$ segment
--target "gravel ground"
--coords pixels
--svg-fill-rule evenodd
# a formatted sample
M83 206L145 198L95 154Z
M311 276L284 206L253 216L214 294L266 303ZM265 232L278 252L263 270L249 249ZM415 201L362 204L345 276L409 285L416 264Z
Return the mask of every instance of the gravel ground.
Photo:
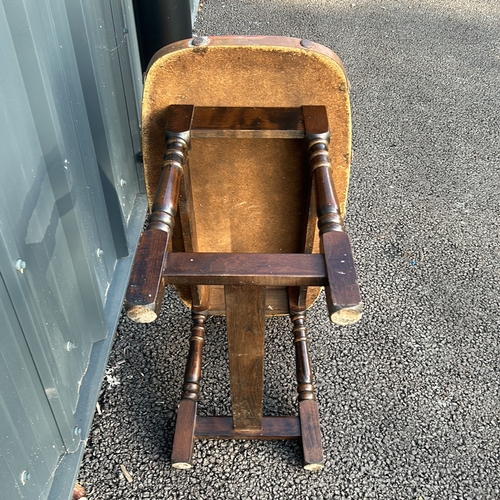
M273 34L312 39L332 48L342 58L351 82L354 158L346 223L353 243L365 307L363 320L350 328L329 325L323 296L309 313L309 325L326 460L325 468L319 474L302 471L297 442L196 442L194 453L195 467L190 471L173 470L169 463L176 405L179 398L191 318L172 292L167 293L161 317L155 324L137 325L122 317L79 477L90 499L324 499L500 499L500 327L499 258L500 127L498 94L500 87L500 3L495 0L316 0L209 0L202 5L195 29L196 34ZM285 317L268 320L265 409L268 414L295 413L295 388L290 323ZM223 317L209 319L204 362L201 414L228 414L229 388ZM122 473L121 465L132 475L130 483Z

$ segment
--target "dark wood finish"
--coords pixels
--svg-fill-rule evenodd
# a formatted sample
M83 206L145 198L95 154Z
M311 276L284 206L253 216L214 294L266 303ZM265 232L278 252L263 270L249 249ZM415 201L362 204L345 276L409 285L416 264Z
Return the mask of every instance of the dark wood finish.
M308 470L318 470L323 468L324 460L319 418L318 405L315 400L303 400L299 402L299 413L301 432L303 455L304 468Z
M326 112L323 106L303 107L310 167L314 179L317 205L318 227L320 234L322 251L325 255L328 278L328 285L325 289L331 321L338 324L346 325L358 321L361 315L362 305L350 241L345 231L334 189L328 146L329 136Z
M326 114L324 106L302 106L302 112L305 134L308 144L319 136L329 138L328 118ZM305 213L308 215L304 222L302 251L307 254L313 252L314 248L314 243L317 221L317 212L316 189L314 179L314 174L309 177L309 185L307 203ZM297 306L304 308L307 306L308 286L300 286L298 291L294 292Z
M304 309L297 304L298 290L294 289L290 293L290 314L293 325L293 330L296 360L296 373L302 443L304 467L309 470L317 470L322 468L324 461L320 429L318 408L314 391L312 367L308 347L308 342L306 324L306 314Z
M307 254L313 252L314 240L317 222L316 197L316 192L314 180L314 175L309 176L309 185L306 211L307 217L304 223L302 252ZM306 134L317 134L328 133L328 119L321 111L318 113L318 106L302 106L303 120ZM301 286L296 293L296 305L304 309L307 303L307 286ZM318 115L322 118L318 120Z
M335 231L344 232L343 222L341 218L331 180L330 171L331 166L329 162L328 149L326 143L319 142L314 144L310 149L311 160L310 161L312 166L317 200L318 227L321 235L330 231Z
M332 231L322 235L322 245L327 269L329 286L325 288L325 292L331 321L337 324L345 325L354 323L360 319L362 312L362 305L351 245L347 233Z
M152 212L149 223L149 229L159 229L168 232L171 236L175 223L175 217L179 199L181 178L187 158L189 143L189 131L192 119L194 106L190 105L170 107L167 114L165 129L166 149L160 179L156 191L152 207Z
M193 323L191 331L190 342L190 348L185 372L182 399L187 399L198 400L199 391L200 389L199 384L201 376L202 358L202 354L205 332L205 322L208 316L207 311L198 311L194 310L192 314L192 319Z
M225 286L225 293L227 332L228 338L229 360L231 394L234 429L239 432L253 432L262 429L262 413L264 362L265 299L265 288L258 286Z
M332 51L316 43L306 49L300 45L300 39L277 37L211 37L208 45L202 48L192 47L189 40L170 45L157 53L146 79L143 106L143 125L146 137L143 145L147 179L152 169L156 169L158 154L158 135L162 133L158 128L158 117L172 104L189 102L201 106L212 106L221 103L225 106L274 106L279 107L300 106L305 103L320 103L326 106L336 146L332 160L333 164L340 167L334 173L342 209L349 175L350 149L350 132L348 83L340 60ZM209 168L218 168L211 161ZM148 186L148 196L152 198L151 190ZM186 85L187 81L197 83L192 85ZM148 181L149 187L157 183ZM317 80L321 74L321 83ZM210 81L211 85L203 84Z
M266 303L265 312L266 316L283 315L288 315L289 313L288 289L283 287L273 288L275 287L266 287ZM225 315L224 285L210 285L210 304L209 311L211 315Z
M309 182L309 188L308 190L309 194L305 211L307 217L304 222L302 250L304 254L311 254L314 250L314 244L317 224L316 203L315 186L310 177ZM305 309L307 306L308 286L312 286L314 284L310 283L305 286L303 285L299 287L296 293L297 301L297 305Z
M242 433L236 430L233 425L233 418L229 416L218 416L214 417L197 417L195 432L195 439L249 439L268 440L266 439L278 440L297 439L301 437L300 424L299 418L294 416L276 417L263 417L262 422L262 428L254 431L249 431Z
M296 358L296 373L298 388L298 397L299 401L306 400L315 400L311 363L308 348L307 331L305 325L305 311L291 311L291 318L293 325L294 342Z
M292 147L284 146L288 141L273 141L265 140L261 142L266 150L272 150L272 145L281 144L276 148L282 154L277 154L277 159L287 155L286 166L273 169L283 171L282 176L271 175L265 186L276 184L276 190L283 184L282 178L293 179L297 177L301 181L294 184L302 186L298 190L285 183L293 192L296 202L291 204L290 213L302 214L310 213L312 216L303 232L306 237L296 236L291 237L293 243L275 244L287 239L285 228L289 227L288 233L292 235L301 234L302 221L305 217L295 217L288 226L286 218L279 220L280 228L267 234L262 228L268 225L263 223L263 217L275 207L267 203L265 212L258 209L253 212L257 229L254 237L251 229L242 231L239 222L255 201L245 198L245 193L238 193L237 200L244 199L240 204L233 200L237 208L241 205L244 209L229 210L232 215L226 216L227 210L217 210L219 197L211 198L197 208L197 218L187 215L192 210L183 207L183 188L180 196L179 211L181 222L182 236L176 231L172 249L174 253L191 252L196 253L201 247L206 251L228 251L241 248L240 251L261 252L259 244L273 253L292 252L319 253L319 243L315 221L315 211L308 208L307 193L310 189L307 185L310 180L303 143L295 138L305 136L303 108L222 107L220 108L196 106L193 111L190 133L193 147L192 157L197 158L195 164L200 165L199 150L210 141L200 140L200 136L214 136L214 132L220 133L213 142L223 145L227 142L220 139L227 138L236 130L238 138L243 133L255 131L263 137L268 129L274 136L276 131L284 133L279 137L290 137ZM238 282L230 278L225 281L204 277L206 281L196 282L196 275L183 282L186 276L173 278L169 283L187 285L179 288L179 294L186 305L207 303L210 310L219 310L218 304L209 297L215 295L213 287L215 283L235 284L252 283L251 272L245 279ZM269 276L263 284L270 286L309 285L314 286L309 292L305 286L302 291L302 302L308 306L314 301L325 282L310 283L306 281L293 282ZM199 169L194 175L193 193L200 199L200 193L205 191L204 186L209 186L213 172L200 181ZM198 248L193 247L191 243L197 241L196 235L190 236L190 225L195 225L195 219L203 221L200 226L203 235ZM175 115L189 115L187 111L180 113L178 107L181 111L188 106L169 106L169 111ZM186 197L189 197L190 167L186 166L184 176L186 188ZM242 153L240 158L231 158L230 164L240 165L247 155ZM255 238L255 244L247 250L247 245L240 246L245 240ZM220 229L220 242L211 243L212 233L217 234ZM238 169L233 168L224 176L231 179ZM251 163L247 158L241 170L246 171ZM272 192L266 191L265 199L275 198ZM286 310L286 290L282 294L285 314ZM239 142L245 144L256 143L247 139ZM213 207L214 217L207 218L205 213L211 213ZM269 162L268 156L264 156L262 161ZM224 193L228 186L219 178L224 186ZM211 236L207 241L207 230ZM295 166L290 171L288 165ZM256 177L254 171L250 175ZM202 288L205 282L207 288Z
M192 138L269 138L296 139L304 138L305 134L301 108L231 107L196 107L191 128Z
M179 204L178 208L184 248L184 252L199 252L196 223L193 201L193 197L191 185L191 174L189 166L189 159L184 163L184 174L181 181L181 187L179 199ZM210 291L209 287L197 283L190 286L193 307L200 307L204 308L208 307ZM193 113L193 109L189 110L184 110L184 114ZM184 109L185 106L178 106Z
M164 285L162 276L166 261L169 233L159 230L148 230L142 233L138 245L126 294L126 309L128 317L138 323L148 323L154 321L159 313L164 293Z
M183 143L179 141L171 144L170 153L166 158L151 213L148 230L157 229L168 233L170 239L175 223L175 219L180 191L180 185L182 174L182 165L184 160L184 156L181 152L184 148Z
M149 226L141 235L135 257L126 297L126 309L129 318L137 322L146 323L154 321L159 313L164 292L162 275L165 264L168 246L175 223L175 216L178 202L180 181L182 173L182 167L168 166L163 169L154 204Z
M188 104L189 105L182 104L184 105L177 105L169 106L167 113L165 127L167 138L172 137L182 137L186 140L185 136L181 135L190 131L192 122L193 121L194 105Z
M164 292L164 287L162 275L166 259L166 254L175 223L175 218L179 196L179 191L183 165L187 151L186 143L181 138L170 143L165 156L165 161L153 204L153 208L148 229L141 234L126 297L126 308L129 318L136 322L145 323L154 321L159 313Z
M325 138L329 139L330 133L328 119L325 106L302 106L303 117L306 134L306 137L316 136L325 134Z
M192 455L194 435L196 422L197 402L199 396L202 362L202 354L205 332L205 322L207 318L206 311L195 311L193 313L193 322L190 339L190 346L184 379L182 398L178 409L172 453L172 465L177 468L190 468Z
M172 467L180 469L188 469L192 467L192 457L194 438L194 432L196 424L197 402L191 399L182 399L178 407L174 437L171 457Z
M308 285L322 286L327 284L325 263L322 255L314 254L247 254L229 253L225 254L203 253L170 253L164 271L165 282L172 284L239 285L248 284L252 285L275 286Z
M126 308L129 318L137 322L153 322L159 313L164 292L164 286L162 275L165 265L167 249L174 229L182 175L187 156L189 137L189 128L192 116L193 106L180 106L168 115L166 136L167 140L165 157L152 208L148 229L142 233L140 239L126 296Z
M189 168L186 168L181 184L181 191L179 201L179 214L183 236L184 248L186 252L197 252L198 248L196 230L190 182ZM191 291L192 307L200 307L204 308L208 307L209 302L210 288L200 283L197 283L190 286Z

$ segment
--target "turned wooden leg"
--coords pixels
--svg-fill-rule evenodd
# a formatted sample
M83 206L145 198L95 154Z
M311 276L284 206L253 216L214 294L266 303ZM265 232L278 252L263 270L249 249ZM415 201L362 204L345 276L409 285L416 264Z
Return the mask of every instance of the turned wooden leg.
M345 325L354 323L360 319L362 311L362 305L351 245L348 236L345 232L335 192L328 149L329 143L328 121L325 108L321 106L304 106L303 109L310 168L315 187L318 222L318 226L321 242L321 250L325 257L328 280L328 285L325 290L331 321L337 324Z
M160 178L156 190L148 229L141 234L126 295L125 305L128 317L135 322L146 323L154 321L159 313L164 293L163 271L166 263L167 248L173 232L179 199L182 176L187 161L190 138L189 130L194 106L180 106L167 114L166 131L166 150Z
M192 455L194 438L194 434L196 423L197 403L200 389L200 384L202 360L202 351L205 333L205 322L208 316L208 311L197 311L193 310L193 325L191 330L190 343L190 348L185 372L182 398L178 408L173 445L171 461L173 467L181 469L187 469L192 467Z
M290 313L292 318L296 360L296 371L298 387L299 413L304 461L304 468L308 470L318 470L322 468L324 462L319 419L318 405L315 398L311 363L307 345L307 331L305 325L305 311L295 311Z

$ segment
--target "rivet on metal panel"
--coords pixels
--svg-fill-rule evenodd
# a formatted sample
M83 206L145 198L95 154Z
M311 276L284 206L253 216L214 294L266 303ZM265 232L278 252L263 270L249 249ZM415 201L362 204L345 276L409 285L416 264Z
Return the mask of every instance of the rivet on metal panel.
M312 48L313 44L310 40L304 39L303 38L300 42L300 45L305 48L309 49Z
M121 187L125 187L127 184L127 183L124 179L120 179L120 185Z
M24 470L21 474L21 482L23 485L31 479L31 477L30 473L26 470Z
M129 32L129 31L128 27L125 26L122 31L124 35L128 34Z
M26 268L26 262L21 259L17 259L15 262L15 268L18 272L23 273L25 268Z
M73 429L73 433L75 437L77 437L81 436L82 431L80 427L78 426L77 426Z
M78 345L76 343L69 341L66 345L66 349L69 351L71 351L78 348Z
M209 44L209 38L207 37L196 36L191 40L190 45L194 47L198 47L205 46Z
M99 258L103 256L104 255L104 251L102 249L98 248L96 251L96 253Z

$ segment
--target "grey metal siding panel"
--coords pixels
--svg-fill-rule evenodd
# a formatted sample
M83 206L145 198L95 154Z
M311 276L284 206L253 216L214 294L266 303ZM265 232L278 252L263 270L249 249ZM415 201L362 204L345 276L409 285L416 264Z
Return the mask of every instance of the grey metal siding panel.
M0 467L0 484L2 484L2 497L10 499L29 497L36 498L39 485L47 482L57 464L63 445L46 397L20 326L18 322L3 279L0 274L0 328L2 332L2 346L0 352L0 420L1 424L0 445L5 467ZM23 471L29 473L30 479L23 485L21 478Z
M134 99L130 98L127 102L135 102L136 110L136 117L140 125L143 78L139 53L139 46L137 36L137 31L133 6L133 0L126 0L121 3L123 10L123 17L124 31L126 35L126 47L127 55L123 55L124 63L121 68L125 72L127 69L126 59L129 61L130 71L130 81L133 89ZM143 183L142 168L139 173L141 184ZM134 114L130 109L129 116L133 120ZM135 127L135 122L131 122L131 126Z
M108 213L115 223L110 227L115 249L120 257L127 255L127 242L123 229L123 221L127 220L133 208L134 197L129 194L137 191L142 181L138 176L135 155L129 152L139 152L139 135L131 136L131 126L139 128L138 118L133 89L129 82L124 82L124 77L129 81L131 77L128 60L127 41L129 34L124 32L124 21L120 2L67 2L68 10L71 22L71 30L91 131ZM119 57L125 51L126 60L122 66ZM116 224L121 218L122 224ZM127 71L123 74L122 67Z
M3 302L0 308L0 484L10 488L7 498L49 498L55 470L64 470L68 453L81 454L82 442L74 428L88 429L121 304L146 205L142 175L135 156L140 149L139 102L141 87L136 39L124 29L131 7L130 0L75 1L71 0L0 0L0 151L0 294ZM14 268L17 258L27 262L23 274ZM22 485L21 472L30 469L31 479ZM91 362L93 373L86 372Z
M10 161L5 175L11 177L1 187L5 229L4 236L11 233L13 245L9 245L27 264L26 272L20 277L26 302L29 303L31 317L36 321L36 331L31 333L39 344L40 362L48 361L58 397L71 402L72 409L76 408L77 392L73 382L81 377L85 363L84 356L68 362L64 347L69 340L77 343L88 335L89 329L98 336L103 317L102 303L96 293L98 289L91 259L92 251L88 244L89 222L93 219L86 214L93 212L87 192L83 170L71 124L71 112L65 90L63 69L58 57L53 56L53 47L43 47L43 53L49 54L44 60L38 57L39 47L31 36L43 31L46 45L59 43L44 19L50 12L41 12L39 8L22 19L20 13L7 12L7 20L12 19L11 31L13 44L23 56L18 58L18 71L9 71L2 80L2 85L15 99L2 99L5 122L0 123L2 130L8 131L3 138L2 150ZM24 123L23 129L11 128L22 102L21 113L32 117L32 123ZM80 343L81 348L89 350L90 346Z
M74 337L76 342L86 334L85 322L89 322L95 332L99 332L99 315L102 319L102 305L95 296L96 287L91 266L85 261L79 226L74 208L79 201L76 191L80 189L70 173L64 174L73 159L65 141L63 126L57 119L57 108L53 93L60 90L61 74L51 60L46 64L35 57L37 48L26 28L30 26L36 32L33 22L25 17L26 12L11 11L6 12L6 21L11 21L6 30L1 30L3 48L16 50L20 55L0 77L2 93L0 103L3 112L0 118L3 181L0 186L2 209L1 220L5 254L2 265L12 265L18 256L28 263L24 275L13 276L7 288L16 292L14 304L46 388L50 393L53 410L60 420L62 432L67 446L71 449L73 422L67 415L72 415L70 409L76 407L77 391L74 382L81 378L85 363L83 356L76 363L67 358L64 345ZM13 274L11 269L3 274L7 280ZM67 159L62 157L61 149L68 149ZM82 348L88 351L91 346L83 344ZM54 81L55 89L49 86Z
M146 195L142 194L136 198L136 207L129 221L129 234L136 235L128 257L118 260L106 302L105 312L107 332L114 332L121 309L124 294L136 246L138 242L138 236L142 229L147 206ZM81 385L80 390L78 404L75 414L76 423L82 428L82 436L87 436L89 431L99 393L99 388L102 380L107 358L113 342L113 335L109 334L107 338L94 344L92 350L88 368ZM50 499L63 499L71 489L75 481L84 447L82 442L79 449L74 453L65 455L57 468L49 496Z

